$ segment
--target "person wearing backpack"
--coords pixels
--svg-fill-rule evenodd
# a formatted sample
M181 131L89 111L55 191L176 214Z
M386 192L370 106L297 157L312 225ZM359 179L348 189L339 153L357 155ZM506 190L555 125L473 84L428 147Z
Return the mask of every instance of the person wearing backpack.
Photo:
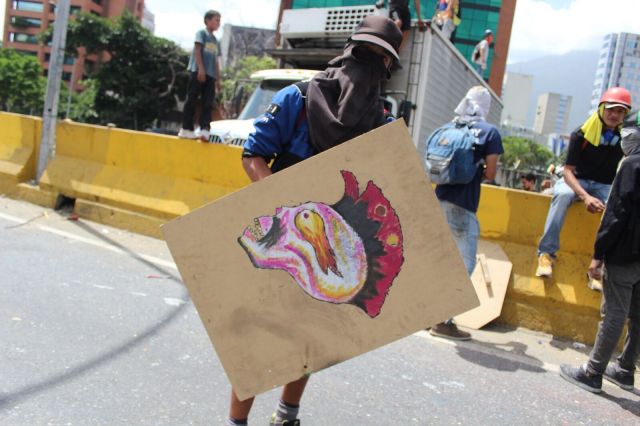
M631 108L631 94L623 87L615 87L606 91L601 97L598 108L582 125L571 134L566 162L563 171L563 177L555 183L552 201L546 219L543 234L539 242L537 253L538 258L536 276L551 278L556 255L560 247L560 234L568 209L572 203L579 200L583 201L588 212L598 214L603 211L619 162L623 155L620 145L620 127L625 116ZM601 284L593 278L588 277L588 286L593 289L601 289Z
M640 354L640 192L637 187L640 180L640 118L637 111L625 119L621 132L621 148L625 156L613 181L610 193L594 245L594 252L589 269L591 275L598 279L604 278L601 310L602 320L599 324L596 340L587 363L577 367L561 364L560 373L565 380L593 393L601 393L602 377L626 390L633 391L635 366ZM609 363L627 319L628 323L624 347L622 352L613 363Z
M430 176L437 185L435 191L469 275L473 272L476 262L477 243L480 230L476 213L478 209L482 179L495 180L498 158L503 152L502 139L497 127L486 122L485 118L490 110L491 97L489 92L484 86L476 86L471 88L455 110L456 116L452 123L443 126L446 130L438 129L428 138L425 162ZM458 329L453 319L431 326L430 334L454 340L470 340L470 334ZM445 147L453 145L459 146L450 156L450 161L440 161L431 156L430 152L443 153L435 147ZM473 136L469 145L469 134ZM449 135L444 137L443 132ZM449 165L442 166L443 162ZM458 173L459 169L465 172Z
M371 15L364 18L345 46L342 55L332 60L327 69L317 74L307 83L290 85L277 93L264 113L254 120L255 131L251 133L244 145L242 161L246 173L252 181L257 181L378 127L392 120L385 112L380 97L383 81L389 79L391 65L399 60L398 52L402 39L402 32L391 19L381 15ZM296 426L301 423L297 418L300 402L309 376L305 376L284 386L280 399L270 421L270 426ZM225 426L235 426L246 425L254 398L240 401L232 388L229 416Z

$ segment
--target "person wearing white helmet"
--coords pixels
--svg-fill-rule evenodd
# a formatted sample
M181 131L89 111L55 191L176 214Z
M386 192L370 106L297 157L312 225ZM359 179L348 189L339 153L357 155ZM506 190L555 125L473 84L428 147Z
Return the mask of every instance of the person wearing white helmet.
M619 162L623 155L620 143L620 127L624 118L631 108L631 95L625 88L615 87L606 91L601 98L598 109L577 129L571 135L566 162L564 166L563 177L556 182L550 208L548 212L543 233L538 246L538 265L535 276L551 278L557 252L560 247L560 234L568 209L573 202L579 200L583 201L588 212L598 214L603 211ZM598 289L602 286L594 279L589 281L591 288Z
M637 186L640 181L640 118L636 111L626 119L621 130L621 147L625 157L614 180L594 246L594 254L589 269L592 276L604 279L601 311L603 318L599 325L596 341L587 363L579 367L561 366L561 376L570 382L582 388L595 393L601 392L602 377L626 390L633 390L635 365L640 351L640 193ZM623 329L626 320L628 320L627 334L623 350L614 363L609 363Z

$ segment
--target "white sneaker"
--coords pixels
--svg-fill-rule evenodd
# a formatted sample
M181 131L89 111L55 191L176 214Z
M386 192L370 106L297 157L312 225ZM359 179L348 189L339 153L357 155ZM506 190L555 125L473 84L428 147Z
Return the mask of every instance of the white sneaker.
M203 142L209 142L210 135L210 131L207 129L200 131L199 139Z
M185 129L181 128L178 133L178 137L180 138L191 139L197 139L198 137L194 131L192 130Z

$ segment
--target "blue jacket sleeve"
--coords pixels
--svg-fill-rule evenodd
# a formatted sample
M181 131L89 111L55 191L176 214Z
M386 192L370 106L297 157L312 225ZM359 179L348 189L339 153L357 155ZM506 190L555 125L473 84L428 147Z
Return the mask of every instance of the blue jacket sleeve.
M254 125L255 129L249 136L244 145L243 157L259 156L269 161L279 154L285 152L288 144L292 138L296 130L296 125L304 105L304 101L299 91L293 84L277 92L271 103L265 112L256 118Z

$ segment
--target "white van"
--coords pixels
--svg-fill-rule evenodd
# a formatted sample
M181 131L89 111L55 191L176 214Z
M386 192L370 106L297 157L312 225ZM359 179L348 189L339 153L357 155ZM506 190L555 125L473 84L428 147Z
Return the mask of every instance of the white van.
M253 73L250 78L259 82L237 119L212 121L210 125L210 133L209 142L239 146L243 145L248 136L254 129L253 121L266 110L276 92L285 87L296 82L310 79L320 71L315 70L293 69L269 69Z

